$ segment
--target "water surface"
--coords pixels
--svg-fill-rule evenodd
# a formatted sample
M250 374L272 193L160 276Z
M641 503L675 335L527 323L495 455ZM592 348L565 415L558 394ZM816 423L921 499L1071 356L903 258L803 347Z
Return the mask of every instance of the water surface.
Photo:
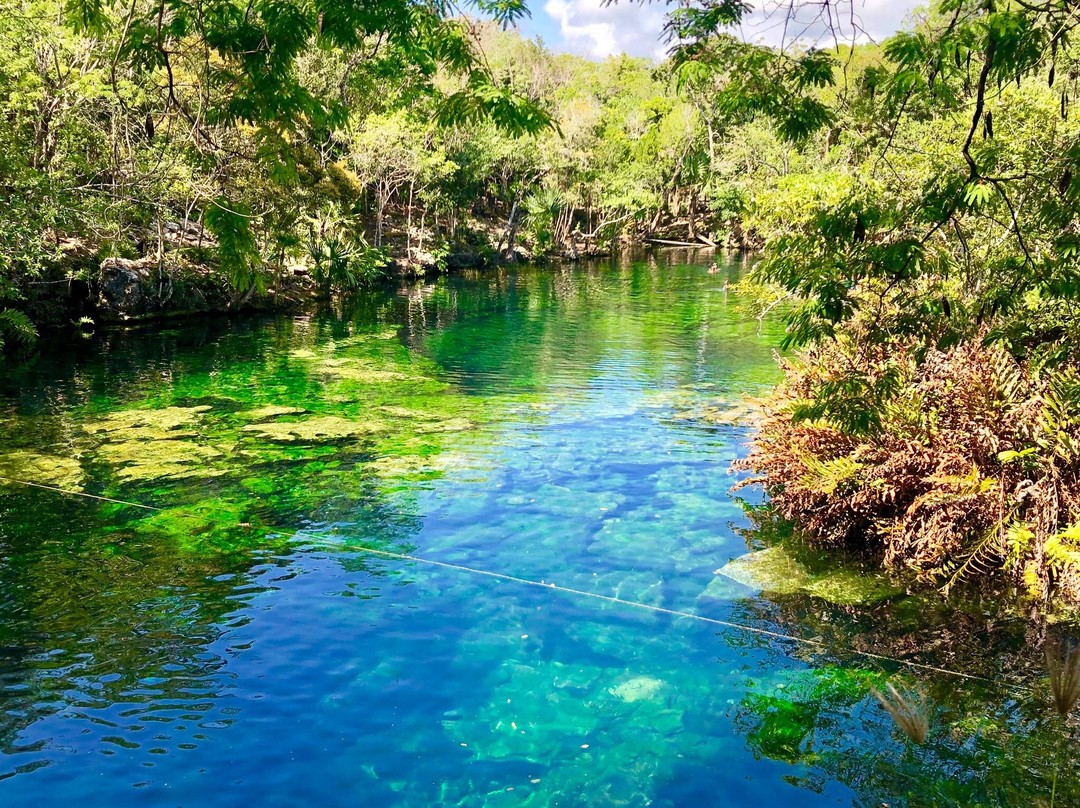
M782 325L749 317L723 283L741 273L737 260L712 276L691 255L670 254L578 268L508 269L404 286L306 316L198 321L111 331L78 345L49 342L32 358L0 367L0 476L43 485L3 484L0 502L0 803L5 805L158 806L620 806L1029 805L1048 796L1058 768L1057 805L1080 805L1074 767L1076 730L1049 717L1023 625L991 620L992 606L936 603L895 590L862 601L827 589L763 592L715 572L733 558L768 545L773 527L750 520L732 494L729 463L747 450L746 398L764 394L779 377L773 354ZM936 714L927 747L906 744L869 693L889 680L924 687ZM856 653L861 650L968 672L994 683L916 670ZM812 641L809 645L685 617L698 615ZM805 568L832 573L837 561L803 552ZM566 592L564 588L659 607L660 612ZM540 587L468 571L480 570L560 587Z

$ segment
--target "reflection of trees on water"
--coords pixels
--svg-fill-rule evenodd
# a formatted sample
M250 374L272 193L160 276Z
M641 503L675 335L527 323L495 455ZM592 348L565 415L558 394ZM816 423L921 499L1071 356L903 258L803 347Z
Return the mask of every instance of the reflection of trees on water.
M239 531L234 524L218 525L166 512L168 518L153 525L127 509L32 490L6 492L0 523L0 755L12 755L10 765L21 766L28 727L55 714L86 719L98 735L131 737L129 728L149 721L156 727L183 724L197 736L199 725L211 720L224 727L233 720L224 701L233 687L228 658L244 649L219 646L221 640L244 625L249 600L277 587L274 581L296 554L288 539L255 527ZM381 544L404 548L420 524L393 508L372 506L352 519L355 532ZM375 576L384 574L377 560L349 558L349 570ZM98 713L114 715L113 705L125 705L121 720L100 718Z
M7 755L19 750L19 734L33 723L56 712L77 715L125 702L132 705L126 719L135 724L154 701L168 700L201 718L214 710L214 702L226 686L225 660L209 649L243 603L229 596L253 566L250 559L193 554L167 542L142 542L120 530L103 538L99 506L42 492L7 492L0 528L0 646L4 647L0 750Z
M405 287L398 293L403 341L413 349L430 356L469 392L486 392L512 385L519 389L543 390L567 385L584 386L595 378L602 363L623 350L643 358L635 369L644 383L669 385L690 384L702 378L702 356L710 365L708 377L721 380L726 390L741 394L772 382L776 370L770 354L777 323L768 323L763 336L757 323L739 312L734 300L725 300L710 285L701 283L702 268L680 263L680 256L666 255L617 264L555 265L543 270L505 268L485 271L482 285L467 276L453 276Z
M1074 766L1080 735L1076 719L1061 723L1054 712L1044 659L1042 633L1021 619L1001 619L999 607L971 600L947 602L933 592L895 597L875 604L837 606L803 594L767 594L733 603L731 620L810 640L815 644L779 644L763 639L751 640L776 657L775 670L790 669L792 659L804 662L807 668L760 683L749 691L736 710L735 724L757 756L805 766L810 774L802 786L817 789L823 779L846 783L868 805L959 806L1048 805L1057 771L1056 805L1080 805L1080 782ZM870 693L891 681L925 697L930 713L930 736L923 746L910 741ZM858 652L937 667L979 678L971 679L861 656ZM766 523L747 533L751 546L760 546L759 535L776 539L777 527ZM804 564L838 563L838 559L802 547L801 559ZM794 554L801 555L797 544L789 539Z
M270 579L297 555L292 530L322 531L331 527L386 548L406 551L420 524L410 492L391 489L370 462L378 447L373 438L330 435L313 442L269 440L243 430L252 419L242 413L284 400L298 404L296 419L316 407L335 407L341 421L363 417L371 386L360 371L383 362L396 374L407 352L392 339L357 346L358 382L322 372L335 340L347 341L354 327L333 318L252 319L199 322L174 330L109 334L86 356L45 351L9 372L0 385L10 405L1 423L5 451L25 449L77 461L64 469L71 487L159 507L148 511L30 488L4 486L0 525L0 753L11 754L10 766L23 766L36 752L22 747L36 738L34 726L60 716L83 718L95 735L130 738L129 727L154 720L187 727L197 745L198 724L231 722L221 702L233 685L220 640L242 624L246 600L275 586ZM443 440L417 429L394 429L391 438L408 452L437 457ZM148 412L146 422L135 430L86 428L112 416ZM122 447L121 457L153 460L145 465L112 462L103 447ZM183 465L188 448L206 449L207 462ZM398 373L409 389L431 389L429 382ZM177 425L153 423L160 408L170 408ZM352 560L353 572L378 571L381 565ZM109 707L127 705L120 723ZM425 429L438 420L437 413L422 422Z

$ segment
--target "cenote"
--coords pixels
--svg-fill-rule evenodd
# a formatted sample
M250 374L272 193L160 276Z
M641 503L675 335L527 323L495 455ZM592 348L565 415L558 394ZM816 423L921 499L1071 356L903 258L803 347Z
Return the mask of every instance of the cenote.
M23 361L5 363L0 380L1 476L44 486L4 482L0 515L0 804L15 806L756 806L996 806L1080 803L1075 733L1049 710L1049 688L1018 622L972 600L945 601L807 552L751 510L761 498L727 471L752 437L746 401L774 385L781 322L755 319L724 286L743 270L738 260L709 275L704 257L675 252L593 265L489 270L388 289L305 316L197 320L104 332L80 347L54 340ZM908 743L870 692L891 682L924 691L931 715L928 743Z

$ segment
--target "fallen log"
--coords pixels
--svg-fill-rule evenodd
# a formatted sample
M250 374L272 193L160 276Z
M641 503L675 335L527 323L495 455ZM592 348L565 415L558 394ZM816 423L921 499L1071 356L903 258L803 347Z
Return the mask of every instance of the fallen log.
M701 248L706 248L710 245L698 242L688 242L655 238L646 238L645 242L672 246L692 247Z

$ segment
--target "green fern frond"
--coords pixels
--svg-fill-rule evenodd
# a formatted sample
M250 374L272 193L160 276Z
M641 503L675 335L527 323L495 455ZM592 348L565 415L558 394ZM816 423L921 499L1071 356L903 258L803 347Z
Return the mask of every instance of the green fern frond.
M969 473L965 475L938 474L927 477L924 481L932 486L928 492L916 498L909 508L909 513L913 513L919 509L928 506L932 507L960 502L996 490L999 483L996 478L982 476L977 466L973 464Z
M993 572L1001 558L1000 535L1000 530L996 525L985 532L946 583L942 588L943 594L948 595L955 586L973 574L979 576L987 576Z
M828 495L832 495L843 483L854 480L865 465L847 456L843 456L829 460L823 461L807 454L801 458L806 471L800 481L800 485L809 490Z
M1 309L0 314L0 350L4 347L6 338L11 338L23 345L29 344L37 338L38 332L32 320L23 312L12 309Z
M1080 523L1072 525L1050 537L1044 545L1044 553L1047 564L1058 573L1071 572L1080 573Z

